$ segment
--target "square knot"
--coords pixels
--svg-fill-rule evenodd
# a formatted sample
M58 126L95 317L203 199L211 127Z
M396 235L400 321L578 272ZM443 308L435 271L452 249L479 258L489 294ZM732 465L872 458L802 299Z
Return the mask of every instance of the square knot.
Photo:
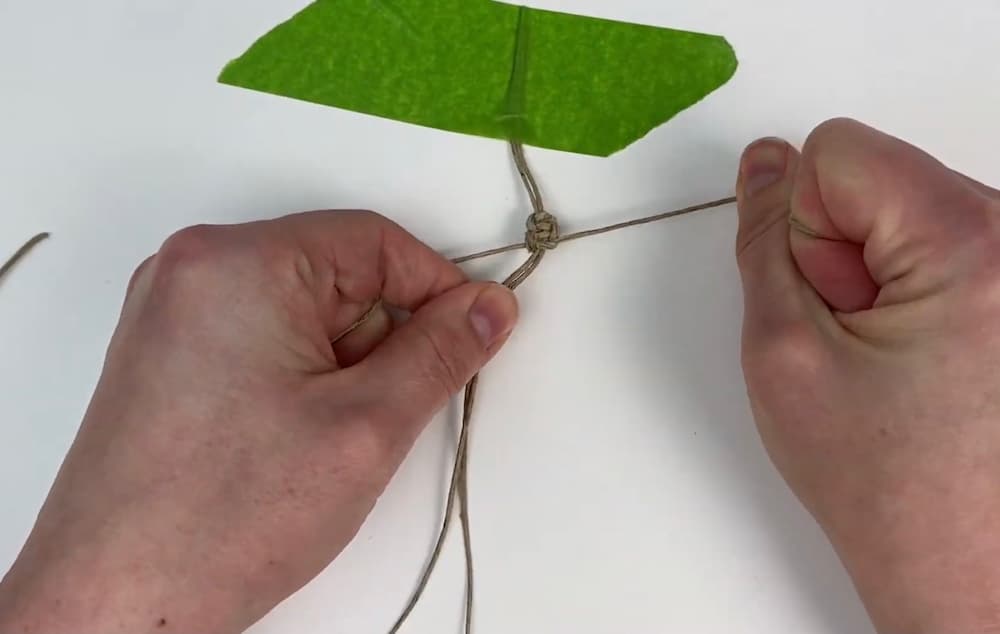
M526 224L527 230L525 236L525 243L528 250L532 252L555 249L559 242L560 237L558 221L555 216L543 210L535 212L528 217Z

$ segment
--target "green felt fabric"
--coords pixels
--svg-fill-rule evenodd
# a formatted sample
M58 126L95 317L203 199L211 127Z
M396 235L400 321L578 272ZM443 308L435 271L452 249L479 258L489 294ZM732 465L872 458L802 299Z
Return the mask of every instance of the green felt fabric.
M605 157L622 149L726 83L736 71L737 61L731 46L722 37L532 9L486 0L318 0L256 42L246 53L226 66L218 80L226 84L449 131L502 139L517 139L527 145Z

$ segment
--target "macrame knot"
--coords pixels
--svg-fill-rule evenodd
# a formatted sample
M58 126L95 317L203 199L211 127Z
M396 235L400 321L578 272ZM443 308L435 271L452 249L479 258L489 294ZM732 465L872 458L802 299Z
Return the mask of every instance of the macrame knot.
M534 253L544 250L552 250L558 246L560 237L558 221L556 217L544 210L533 212L528 218L526 223L527 229L525 237L525 244L528 250Z

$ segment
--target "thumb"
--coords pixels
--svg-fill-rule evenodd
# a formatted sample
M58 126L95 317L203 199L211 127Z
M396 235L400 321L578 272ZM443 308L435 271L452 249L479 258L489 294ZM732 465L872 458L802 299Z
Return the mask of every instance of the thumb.
M798 271L791 254L789 242L789 222L792 192L800 160L800 154L784 140L766 137L753 143L743 152L737 184L739 222L736 249L744 293L744 331L750 341L771 335L793 323L806 319L819 302Z
M415 436L432 417L479 372L507 340L517 321L518 307L513 291L494 283L467 283L451 290L426 303L360 363L342 372L353 376L345 377L351 385L361 386L366 403L377 403L394 428L399 423Z

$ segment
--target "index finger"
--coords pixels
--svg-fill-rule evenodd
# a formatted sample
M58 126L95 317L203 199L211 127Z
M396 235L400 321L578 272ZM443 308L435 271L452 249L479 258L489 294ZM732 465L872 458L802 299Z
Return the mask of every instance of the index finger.
M280 220L301 251L304 277L309 278L328 331L333 336L347 329L378 301L411 312L417 310L428 301L465 282L466 277L460 268L388 218L371 211L333 211L327 210L293 214Z

